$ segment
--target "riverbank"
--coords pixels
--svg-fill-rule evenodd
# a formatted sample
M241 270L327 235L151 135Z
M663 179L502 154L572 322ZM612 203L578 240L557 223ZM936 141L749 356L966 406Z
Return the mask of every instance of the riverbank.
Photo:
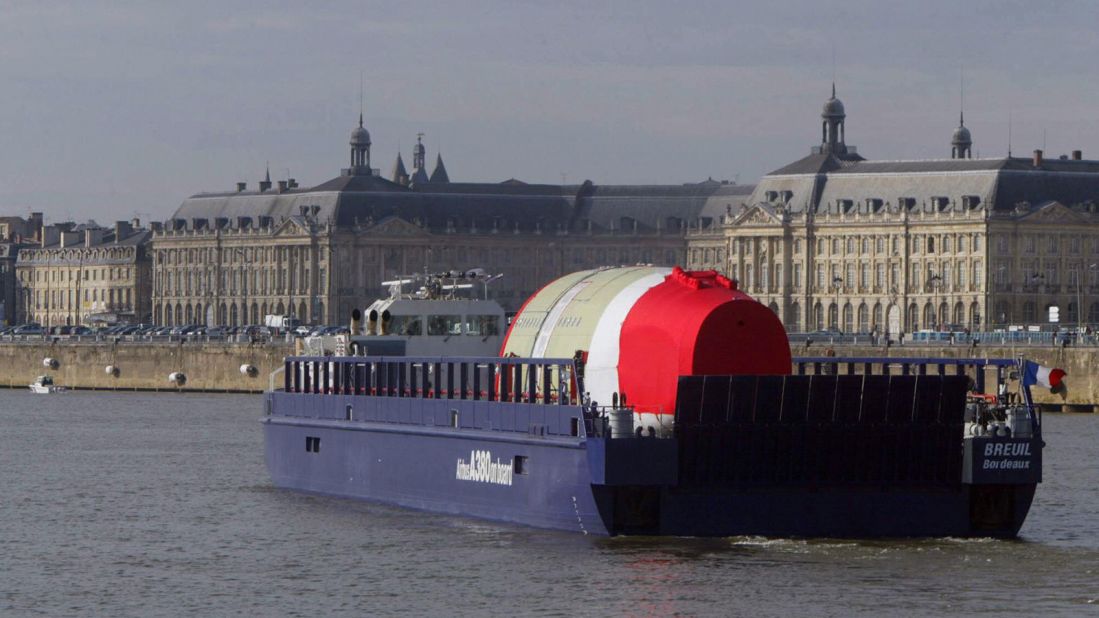
M267 343L197 343L191 342L153 343L76 342L59 341L53 342L6 344L0 346L0 387L25 388L39 375L50 374L59 385L75 389L101 390L178 391L259 393L268 388L270 372L282 367L283 358L292 352L292 346L283 342ZM168 379L175 373L176 379Z
M293 353L293 345L283 340L258 342L194 341L148 342L122 341L84 341L59 339L34 342L0 342L0 387L25 388L39 375L50 373L58 385L85 390L168 391L260 393L269 388L269 375L282 366L283 358ZM1034 389L1035 400L1047 411L1094 412L1099 408L1099 377L1093 368L1099 365L1099 349L1064 347L974 347L961 345L888 347L853 345L806 345L802 343L790 346L793 356L823 356L831 348L839 359L851 357L1013 358L1021 355L1036 362L1065 369L1068 388L1054 395L1045 389ZM182 374L182 380L169 381L171 374ZM54 367L47 367L44 362L52 359Z

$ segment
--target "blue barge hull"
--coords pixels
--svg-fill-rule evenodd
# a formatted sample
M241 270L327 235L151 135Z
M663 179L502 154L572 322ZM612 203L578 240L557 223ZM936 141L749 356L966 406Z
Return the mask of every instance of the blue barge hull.
M956 376L717 376L680 378L675 438L612 437L606 422L562 392L552 397L538 395L532 372L505 369L524 361L483 360L453 371L415 359L361 359L289 359L285 389L266 394L264 423L266 462L274 484L281 488L374 501L422 510L581 533L710 536L752 535L818 537L1015 536L1024 521L1040 476L1040 434L1030 439L960 440L965 387ZM991 473L984 453L1024 453L1028 470ZM488 374L507 378L476 384L478 390L444 388L428 375L469 383L486 362ZM827 418L821 417L822 400L829 400ZM1019 445L993 449L989 442Z

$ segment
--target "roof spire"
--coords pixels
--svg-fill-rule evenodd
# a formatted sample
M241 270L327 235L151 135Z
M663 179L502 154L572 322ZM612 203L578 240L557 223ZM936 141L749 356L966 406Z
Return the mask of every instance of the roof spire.
M960 69L960 103L959 107L960 113L960 126L964 126L964 64Z
M834 99L836 96L836 92L835 83L833 80L832 85L832 92L831 97Z
M269 169L269 162L268 160L265 164L266 171L265 172L265 181L269 183L271 182L270 174Z
M1007 148L1009 159L1012 155L1012 111L1013 110L1009 109L1008 136Z

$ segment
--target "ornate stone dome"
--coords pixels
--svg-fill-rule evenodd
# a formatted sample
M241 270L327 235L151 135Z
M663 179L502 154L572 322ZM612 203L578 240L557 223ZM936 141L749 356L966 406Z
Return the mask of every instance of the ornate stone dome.
M972 144L972 139L970 131L965 126L958 126L953 132L951 141L955 144Z
M350 139L350 145L355 146L371 146L371 141L370 134L363 126L362 116L360 115L359 125L353 129Z
M822 118L840 118L845 117L845 111L843 103L833 95L830 99L827 100L823 106L822 113Z

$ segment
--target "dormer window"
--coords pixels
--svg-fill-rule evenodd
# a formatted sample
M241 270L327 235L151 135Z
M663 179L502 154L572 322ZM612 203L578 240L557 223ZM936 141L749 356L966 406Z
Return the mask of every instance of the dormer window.
M765 201L769 202L773 202L777 201L778 197L778 191L765 191Z

